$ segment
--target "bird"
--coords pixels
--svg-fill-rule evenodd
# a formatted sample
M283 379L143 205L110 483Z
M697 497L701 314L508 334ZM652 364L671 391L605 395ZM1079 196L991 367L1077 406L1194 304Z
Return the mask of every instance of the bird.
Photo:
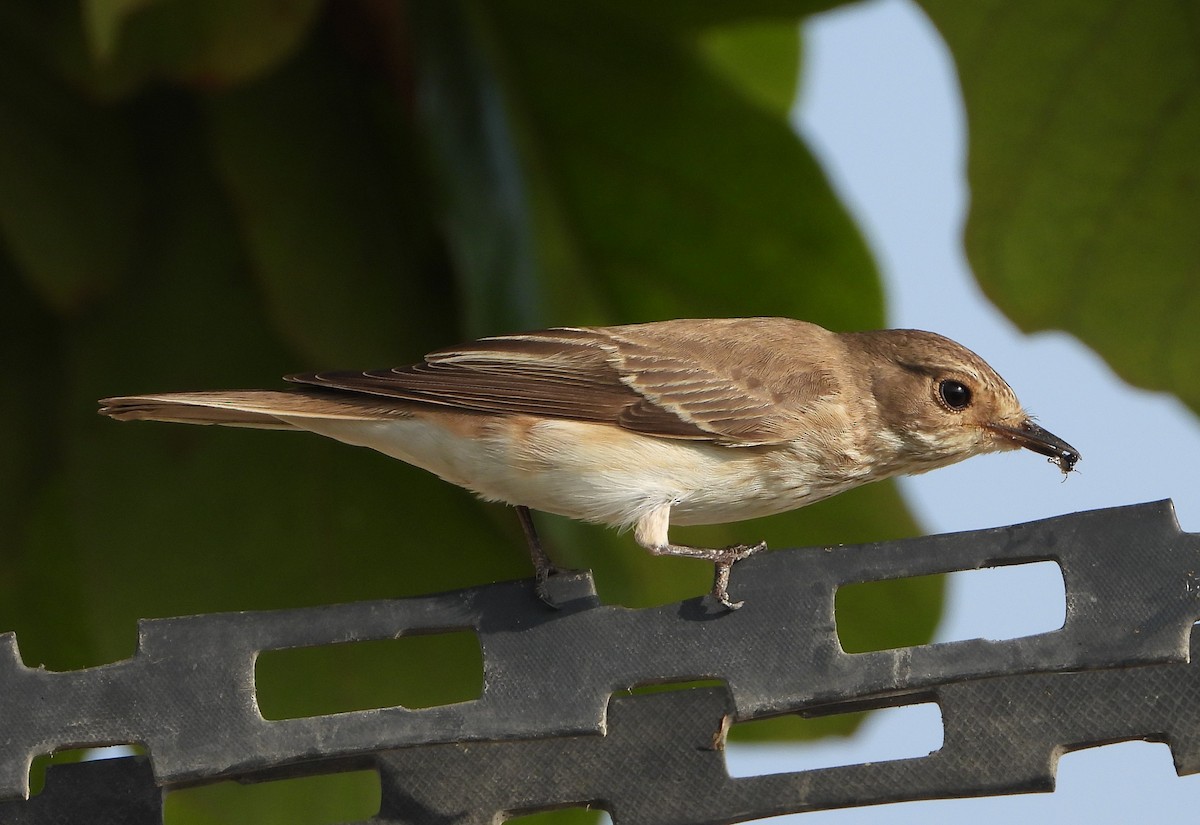
M933 470L981 454L1024 448L1045 456L1067 476L1081 457L1075 448L1035 423L1004 379L977 354L938 333L907 329L837 332L791 317L673 319L616 326L572 326L493 336L430 353L417 363L388 369L299 373L287 376L288 389L158 393L101 399L99 413L120 420L146 420L313 432L345 443L370 448L433 473L484 498L515 506L529 546L539 594L548 601L546 582L558 571L539 541L530 509L631 530L636 542L653 554L702 559L714 563L713 597L727 610L742 606L727 594L732 565L765 549L764 542L705 549L671 542L670 526L735 522L796 509L876 480Z

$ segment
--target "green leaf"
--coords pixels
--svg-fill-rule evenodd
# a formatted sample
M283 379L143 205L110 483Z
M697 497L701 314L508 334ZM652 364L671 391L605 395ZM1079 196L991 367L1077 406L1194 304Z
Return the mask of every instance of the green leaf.
M548 309L555 321L644 320L679 316L780 314L801 317L838 329L876 326L882 319L882 302L875 270L858 232L837 201L819 167L782 118L747 98L744 80L730 81L728 71L716 72L691 36L669 34L604 13L603 8L515 2L483 8L480 25L499 67L531 190L544 271L555 276L545 284ZM579 314L574 284L581 279L600 291L606 310L600 318ZM773 67L776 74L794 71L792 64ZM576 15L584 15L594 22L582 27Z
M1060 328L1072 332L1103 355L1120 375L1141 386L1172 391L1200 411L1200 390L1194 378L1200 370L1200 276L1200 72L1196 59L1200 12L1194 4L1157 2L1129 5L1112 0L1041 3L1031 0L960 3L943 0L923 0L923 5L949 43L959 69L969 119L972 204L966 235L967 251L980 282L990 297L1025 330Z
M698 39L699 46L716 71L723 73L734 83L742 85L749 99L758 101L769 111L781 117L787 118L795 99L800 60L800 42L799 23L793 19L784 22L762 21L710 29L702 32Z
M452 297L441 276L434 232L426 202L424 172L418 152L400 150L412 143L402 119L382 116L360 86L369 81L320 41L281 73L211 100L213 155L224 183L237 210L255 274L260 278L271 319L289 343L303 353L306 367L370 367L410 360L435 345L446 345L455 339Z
M459 3L422 3L412 6L418 35L415 52L420 72L418 92L421 121L436 177L442 217L460 300L463 331L470 338L503 330L533 329L554 321L546 318L526 181L523 177L508 113L503 109L498 77L474 39L468 17ZM577 304L591 303L589 285L577 281L573 286Z

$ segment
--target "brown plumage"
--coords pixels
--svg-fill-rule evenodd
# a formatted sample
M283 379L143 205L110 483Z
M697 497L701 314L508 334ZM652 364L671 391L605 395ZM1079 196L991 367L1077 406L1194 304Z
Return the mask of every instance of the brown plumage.
M109 398L100 412L121 420L141 419L313 431L353 444L367 446L429 470L488 499L517 505L527 528L540 579L552 570L537 544L525 506L634 529L636 540L654 552L705 558L717 563L716 597L730 606L725 587L731 563L760 549L760 545L711 550L670 544L668 524L720 523L792 509L878 478L933 469L980 453L1025 447L1049 456L1067 473L1078 459L1077 451L1031 422L1007 384L980 357L942 336L910 329L836 334L802 321L778 318L680 320L612 327L555 329L489 338L432 353L418 364L383 370L290 375L294 390L176 393Z

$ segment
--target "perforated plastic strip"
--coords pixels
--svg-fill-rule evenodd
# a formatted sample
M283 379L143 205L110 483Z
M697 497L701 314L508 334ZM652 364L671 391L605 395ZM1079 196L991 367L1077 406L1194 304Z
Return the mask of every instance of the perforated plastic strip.
M927 757L745 778L730 778L720 746L731 705L726 690L709 688L612 698L608 733L535 740L431 745L380 753L366 760L335 760L296 765L275 774L324 773L375 766L381 777L382 806L370 825L492 825L507 815L588 804L611 812L615 825L720 825L782 814L923 799L980 796L1053 790L1057 755L1067 750L1132 739L1168 742L1180 775L1200 773L1200 658L1189 664L1156 665L1066 674L1028 674L944 685L913 695L856 704L852 707L936 700L943 715L944 745ZM0 803L0 821L22 825L63 825L67 823L161 825L160 792L143 757L51 767L43 793L27 802Z
M20 661L14 634L0 635L0 796L23 797L32 756L66 747L127 742L146 743L158 782L168 786L425 744L534 739L604 733L610 694L634 684L697 678L723 679L729 687L732 717L742 719L826 703L844 703L988 676L1185 661L1191 626L1200 613L1198 538L1180 532L1168 502L1079 514L1000 529L860 546L783 551L748 560L735 569L731 592L747 606L732 614L703 597L643 611L599 605L588 587L571 597L572 582L563 582L564 609L552 611L536 599L529 582L506 583L436 596L285 611L221 614L141 622L136 656L110 665L62 674L27 668ZM843 584L1046 559L1061 565L1068 595L1066 625L1053 633L1000 642L976 640L854 655L843 654L834 632L834 593ZM393 637L414 630L476 629L484 654L484 694L477 701L416 711L398 708L283 721L263 721L254 703L253 661L259 651Z

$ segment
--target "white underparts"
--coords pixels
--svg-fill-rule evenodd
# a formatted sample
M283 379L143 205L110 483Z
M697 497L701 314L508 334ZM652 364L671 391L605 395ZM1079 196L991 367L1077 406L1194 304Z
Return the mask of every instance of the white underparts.
M704 442L650 437L607 425L565 420L515 417L420 415L398 420L329 420L280 417L288 423L351 444L366 446L429 471L484 498L623 528L634 527L637 541L644 546L666 545L669 524L710 524L737 521L789 510L834 494L857 483L829 484L820 468L787 447L732 448Z

